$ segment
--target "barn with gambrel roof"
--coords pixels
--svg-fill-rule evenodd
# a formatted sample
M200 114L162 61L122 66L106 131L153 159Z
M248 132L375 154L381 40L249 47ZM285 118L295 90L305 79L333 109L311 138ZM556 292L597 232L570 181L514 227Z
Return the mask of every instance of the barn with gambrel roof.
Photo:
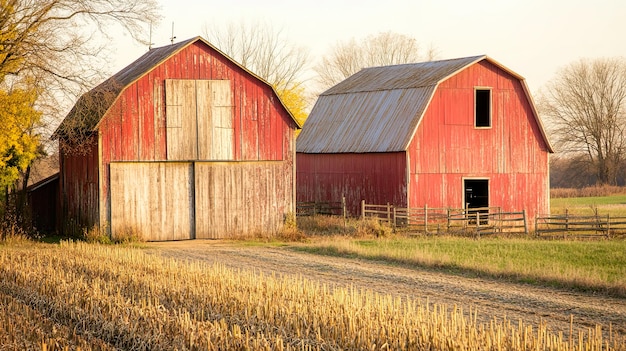
M327 90L319 96L297 140L297 201L337 201L345 196L349 213L358 214L361 199L374 204L388 203L402 207L419 207L426 206L440 208L495 207L515 211L525 210L531 219L536 213L549 213L549 178L548 159L552 149L523 77L489 57L484 55L456 59L380 67L366 68Z
M174 240L198 238L219 238L275 232L281 229L286 215L295 211L295 133L299 125L268 83L234 61L202 38L198 37L150 51L81 97L54 134L60 144L60 206L61 222L65 230L98 227L114 236L129 231L138 232L148 240Z

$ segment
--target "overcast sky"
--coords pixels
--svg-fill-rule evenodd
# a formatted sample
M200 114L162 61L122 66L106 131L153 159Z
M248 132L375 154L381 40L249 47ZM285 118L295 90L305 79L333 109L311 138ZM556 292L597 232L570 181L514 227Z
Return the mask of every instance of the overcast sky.
M354 0L348 1L336 0L298 1L276 0L161 0L163 21L153 29L152 40L156 47L170 44L173 21L176 41L202 35L204 25L209 23L222 24L259 21L268 22L276 29L282 29L292 43L309 49L313 66L333 44L353 38L359 39L381 32L391 31L414 37L424 48L432 45L438 49L440 59L453 58L485 54L526 78L531 91L535 92L556 74L559 68L581 58L626 56L626 1L622 0L484 0ZM133 43L128 36L121 36L115 45L117 52L110 71L114 73L133 61L146 51L147 47Z

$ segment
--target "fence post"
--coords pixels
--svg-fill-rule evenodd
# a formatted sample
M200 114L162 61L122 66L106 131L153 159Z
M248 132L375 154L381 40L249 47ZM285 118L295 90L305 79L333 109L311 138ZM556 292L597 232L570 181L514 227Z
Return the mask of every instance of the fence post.
M450 215L450 208L447 208L447 233L451 232L450 231L450 226L451 222Z
M428 208L426 203L424 206L424 229L426 234L428 234Z
M391 209L390 204L391 203L387 202L387 223L391 224Z
M566 238L569 233L569 222L568 213L568 209L566 209L565 212L565 231L564 238Z
M396 231L396 210L395 205L392 210L393 212L392 227L394 234Z
M346 226L346 220L347 216L346 201L345 196L342 196L342 208L343 222L345 228Z
M610 238L611 237L610 230L611 230L610 227L611 227L610 214L607 214L607 238Z
M476 211L476 234L479 239L480 237L480 212L478 211Z
M522 211L523 221L524 225L525 235L528 235L528 228L526 215L526 211L524 208Z
M361 219L364 220L365 220L365 200L362 200L361 203Z

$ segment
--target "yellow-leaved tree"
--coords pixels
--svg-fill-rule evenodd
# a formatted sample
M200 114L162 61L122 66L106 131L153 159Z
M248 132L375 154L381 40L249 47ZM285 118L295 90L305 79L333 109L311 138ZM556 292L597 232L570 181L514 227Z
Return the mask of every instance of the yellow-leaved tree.
M290 88L278 89L276 91L279 97L284 104L290 111L297 121L302 126L308 116L307 109L307 103L305 93L305 89L300 85L296 85Z
M29 91L21 89L14 89L9 91L4 90L0 90L0 122L0 167L0 186L4 189L8 186L14 184L19 177L20 173L24 171L36 157L39 145L39 137L34 131L40 121L41 113L35 109L34 105L38 95L33 90Z

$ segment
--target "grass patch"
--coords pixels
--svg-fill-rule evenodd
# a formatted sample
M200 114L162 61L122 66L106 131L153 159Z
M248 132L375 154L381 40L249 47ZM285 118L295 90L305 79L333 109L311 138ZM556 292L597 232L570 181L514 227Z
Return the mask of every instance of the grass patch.
M600 292L615 296L626 297L626 240L600 241L552 241L512 238L492 238L477 240L458 237L420 237L414 238L398 237L378 239L357 239L333 237L311 241L308 245L301 245L296 249L318 254L353 257L448 270L458 273L509 279L522 282Z
M614 195L610 196L577 197L565 198L551 198L551 214L563 214L566 210L573 215L594 215L597 209L599 215L605 216L608 214L612 216L626 216L626 195Z

